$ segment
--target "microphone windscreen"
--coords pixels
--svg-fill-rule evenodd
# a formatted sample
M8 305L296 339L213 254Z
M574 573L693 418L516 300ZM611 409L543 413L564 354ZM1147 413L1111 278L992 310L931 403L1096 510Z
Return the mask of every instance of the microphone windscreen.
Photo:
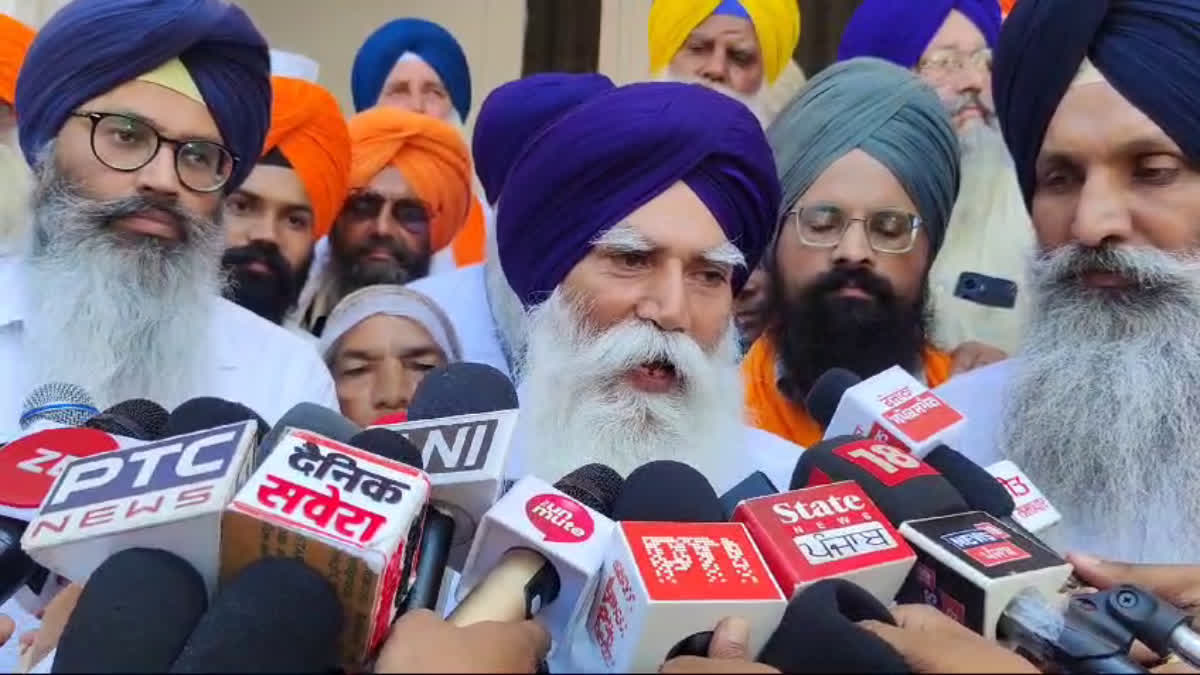
M401 434L386 428L370 428L358 433L349 439L348 445L364 450L378 456L396 461L418 469L424 469L421 451L410 441Z
M208 597L203 579L189 563L174 554L158 549L134 548L116 553L103 562L87 580L60 638L52 668L53 673L90 672L165 672L176 658L205 610Z
M579 502L606 516L611 518L615 504L625 481L613 468L597 463L591 463L583 466L567 474L554 484L554 487Z
M861 377L849 370L842 368L833 368L826 371L814 382L805 400L805 408L815 421L823 428L829 425L846 390L862 381Z
M971 508L984 511L998 518L1010 517L1015 508L1015 503L1009 492L992 474L957 451L941 443L925 456L925 461L939 471L960 494Z
M196 397L181 404L169 415L163 438L205 430L224 425L251 420L257 421L259 425L257 441L270 430L262 417L245 405L214 397Z
M242 569L222 587L209 611L202 617L170 670L175 673L236 672L289 672L324 673L337 666L339 657L338 638L343 622L343 609L334 589L325 578L298 560L287 558L262 558Z
M77 385L59 382L53 382L38 386L25 398L19 420L20 428L25 429L40 421L52 422L65 427L79 427L99 412L92 398L85 389Z
M780 623L759 654L758 662L774 667L785 673L903 673L912 671L901 655L884 640L858 626L856 622L869 619L895 625L894 619L885 607L868 592L855 584L841 579L830 579L817 582L802 591L791 600Z
M146 441L158 440L164 437L169 417L169 413L159 404L144 398L137 398L124 401L113 406L88 420L84 426L120 436Z
M625 484L613 507L612 519L619 521L651 521L693 523L721 522L723 513L718 497L710 482L696 469L680 462L665 460L648 462L632 471L626 479Z
M456 362L430 371L416 388L407 411L408 419L412 421L507 410L518 408L517 394L512 382L507 376L494 367L484 364L468 362Z

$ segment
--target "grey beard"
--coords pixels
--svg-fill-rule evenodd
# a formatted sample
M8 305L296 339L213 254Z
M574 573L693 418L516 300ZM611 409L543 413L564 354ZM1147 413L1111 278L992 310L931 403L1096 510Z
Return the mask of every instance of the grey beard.
M664 332L645 322L627 322L600 332L587 326L585 307L566 297L561 289L531 311L522 414L527 416L525 440L529 471L550 482L584 464L595 461L608 465L623 475L651 460L677 460L695 467L712 480L728 472L731 453L738 452L742 435L742 388L738 366L737 332L731 320L721 343L709 354L687 336ZM625 372L657 357L669 360L683 380L682 392L648 395L622 382Z
M511 372L516 375L521 368L526 348L528 327L526 312L521 301L511 287L507 280L500 263L497 238L494 219L489 219L485 240L486 244L486 255L484 265L485 289L498 336Z
M1200 552L1200 403L1200 260L1146 248L1107 249L1098 258L1093 250L1073 245L1039 257L1031 270L1037 305L1017 364L1002 437L1007 456L1020 465L1063 513L1067 546L1118 560L1163 563L1195 562ZM1120 271L1137 282L1121 296L1082 286L1074 275L1090 262L1105 261L1105 268Z
M196 391L197 378L205 361L211 314L223 285L219 267L224 235L218 222L188 214L172 203L154 203L176 215L187 234L186 241L166 242L149 237L136 237L111 229L113 216L139 207L141 196L103 202L89 197L57 167L48 149L35 174L37 182L33 199L33 241L29 264L30 313L25 326L26 351L32 364L33 385L57 380L83 386L102 408L132 397L146 397L169 408Z

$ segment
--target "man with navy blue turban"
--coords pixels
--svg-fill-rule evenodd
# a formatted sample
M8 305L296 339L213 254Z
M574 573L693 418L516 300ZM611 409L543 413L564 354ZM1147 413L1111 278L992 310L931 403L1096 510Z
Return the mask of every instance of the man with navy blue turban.
M266 42L243 11L222 0L73 0L56 13L42 28L26 56L15 90L20 142L35 176L29 256L0 262L0 284L5 290L0 319L0 441L16 433L21 400L33 387L48 382L68 382L84 387L100 409L134 397L150 398L169 409L190 398L205 395L243 402L272 423L301 400L335 405L332 382L320 359L306 342L222 298L220 264L224 238L220 215L224 198L241 184L260 156L270 119L269 55Z
M1003 142L991 94L991 60L1001 25L1001 9L997 0L863 0L848 24L839 47L839 61L865 55L881 58L913 71L938 92L959 136L962 159L962 184L943 247L929 274L932 337L940 348L954 352L959 364L999 359L1016 349L1031 308L1025 268L1035 239L1021 200L1011 160Z
M471 79L466 57L459 43L449 31L434 22L417 18L403 18L388 22L370 35L356 54L351 75L351 84L355 110L360 112L378 105L394 105L425 114L462 126L469 114L471 101Z
M1200 559L1200 442L1200 265L1200 5L1193 0L1020 0L1010 14L997 49L994 84L998 112L1039 242L1030 277L1035 305L1025 343L1012 361L959 383L964 391L950 402L964 404L972 435L988 433L965 447L984 463L1010 457L1064 514L1059 543L1075 550L1131 562L1180 563Z
M771 152L758 120L743 104L700 85L661 82L628 85L603 93L569 110L527 144L506 177L497 215L499 259L510 286L529 310L528 341L520 392L525 436L509 473L554 478L585 462L602 462L623 474L651 460L678 460L698 468L721 491L760 468L779 484L787 482L800 448L744 426L733 301L766 247L775 225L781 193Z

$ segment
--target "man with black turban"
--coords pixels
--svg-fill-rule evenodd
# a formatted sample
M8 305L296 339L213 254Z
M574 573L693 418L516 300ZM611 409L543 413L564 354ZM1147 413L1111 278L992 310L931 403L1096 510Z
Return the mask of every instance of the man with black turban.
M613 89L571 108L527 144L506 177L497 215L498 258L511 288L529 311L527 345L521 386L524 444L507 472L515 477L529 472L550 480L585 462L601 462L624 474L647 461L670 459L688 463L704 473L719 491L729 487L755 469L765 470L778 485L788 482L800 448L744 425L733 300L762 255L774 227L781 193L771 152L759 123L744 105L697 84L640 83Z
M195 396L216 396L245 403L271 423L301 400L335 405L331 377L310 345L221 297L222 200L248 176L263 148L271 107L268 46L244 11L221 0L73 0L45 23L24 60L15 95L21 148L33 169L36 183L32 205L33 242L28 257L0 262L0 373L0 441L16 433L22 398L34 387L51 381L82 385L101 409L128 398L150 398L169 409Z
M967 413L972 441L960 444L984 463L1006 457L1019 464L1063 514L1060 545L1128 561L1167 563L1200 559L1200 442L1200 172L1200 5L1193 0L1020 0L1007 21L996 54L994 85L997 110L1039 241L1039 253L1031 269L1035 305L1029 332L1015 359L968 376L946 388L947 397Z

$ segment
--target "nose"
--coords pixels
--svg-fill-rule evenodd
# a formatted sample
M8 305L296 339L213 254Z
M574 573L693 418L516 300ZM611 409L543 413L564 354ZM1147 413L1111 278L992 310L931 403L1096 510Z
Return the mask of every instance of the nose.
M381 206L378 214L372 222L370 228L370 234L385 237L390 236L392 232L392 222L390 212L390 204L385 204Z
M1087 176L1081 189L1071 230L1072 238L1079 243L1091 247L1128 243L1134 236L1133 221L1128 206L1125 202L1124 193L1111 177L1104 172L1093 170Z
M159 148L154 157L144 166L136 172L136 188L140 194L177 197L182 188L175 166L175 160L173 148L164 143Z
M380 369L380 375L377 381L374 399L374 407L385 414L399 411L406 410L410 402L415 386L410 380L407 372L402 363L394 362L387 365Z
M252 241L268 242L278 244L278 239L275 224L270 217L264 215L255 219L249 224L248 231L249 239Z
M727 61L724 50L718 46L713 48L709 56L702 65L700 75L707 80L711 82L724 84L728 80L727 73Z
M985 90L989 88L989 74L987 70L979 67L968 64L965 64L956 71L956 88L959 94L973 93L980 96Z
M690 327L690 315L687 304L685 272L681 261L671 261L648 283L645 293L637 305L636 314L639 319L652 322L663 331L674 332L687 332Z
M866 225L863 221L856 219L849 223L840 241L832 250L833 264L838 265L858 266L864 265L869 267L874 265L874 251L871 247L868 239Z

